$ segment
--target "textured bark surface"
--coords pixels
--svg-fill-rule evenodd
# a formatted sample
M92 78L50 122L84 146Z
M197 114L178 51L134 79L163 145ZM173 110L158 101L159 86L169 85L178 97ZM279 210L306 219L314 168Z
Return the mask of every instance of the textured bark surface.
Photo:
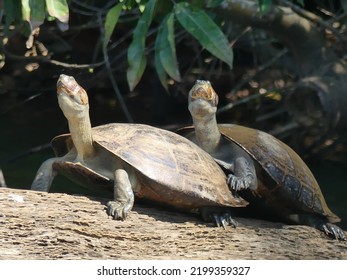
M0 259L347 259L347 242L332 240L319 231L305 226L292 226L258 220L237 218L239 225L238 229L229 228L225 230L205 223L199 218L193 215L174 212L158 208L136 205L125 221L115 221L108 217L104 207L106 200L52 193L43 193L5 188L0 188Z

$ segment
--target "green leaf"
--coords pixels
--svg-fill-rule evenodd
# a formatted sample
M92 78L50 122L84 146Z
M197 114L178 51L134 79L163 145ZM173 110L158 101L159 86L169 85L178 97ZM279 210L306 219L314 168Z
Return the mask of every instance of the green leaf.
M22 19L30 23L30 26L31 30L39 26L44 22L45 16L45 0L21 0L22 6Z
M29 0L30 10L31 10L30 21L33 29L34 28L39 26L44 22L46 14L46 9L45 0Z
M261 14L265 14L268 10L269 11L272 6L273 2L272 0L258 0L258 3L260 11Z
M49 15L56 18L57 19L61 22L67 24L69 19L69 9L66 0L45 0L46 2L47 10Z
M22 4L22 17L23 21L31 22L30 21L30 15L31 11L29 3L29 0L21 0Z
M297 3L303 7L305 6L304 0L297 0ZM341 1L341 5L343 6L344 4L346 8L347 6L347 2L345 1Z
M160 59L159 53L155 52L155 68L158 76L161 83L165 89L167 91L168 91L167 80L167 75ZM156 39L155 48L157 48L156 43L157 45L157 41Z
M131 91L133 90L140 80L142 76L147 63L147 60L145 54L145 42L148 30L149 27L152 21L155 10L156 0L149 0L146 5L144 11L142 15L139 19L137 24L134 30L133 39L128 49L128 60L129 66L127 72L127 78L129 86Z
M188 32L200 42L200 44L216 57L225 62L232 68L233 62L233 53L228 41L224 34L221 30L211 18L202 10L193 10L191 6L187 3L183 2L175 5L175 13L176 17L180 23L186 30Z
M5 0L3 1L4 5L5 25L5 32L8 32L8 29L11 24L15 21L19 21L22 19L21 10L21 0Z
M120 12L121 14L123 4L121 3L120 3L116 5L109 10L106 16L104 28L105 29L105 33L103 42L103 46L106 47L114 30L114 29L119 18Z
M180 74L177 65L176 51L175 47L174 32L174 14L170 12L163 20L159 28L158 34L156 39L155 48L155 53L159 56L161 64L165 70L173 79L177 81L181 81Z

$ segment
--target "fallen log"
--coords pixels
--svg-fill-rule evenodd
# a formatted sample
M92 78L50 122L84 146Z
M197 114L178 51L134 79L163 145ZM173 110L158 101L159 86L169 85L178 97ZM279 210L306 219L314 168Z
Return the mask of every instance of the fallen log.
M157 207L136 204L126 221L116 221L107 216L105 209L106 200L97 198L57 193L45 193L7 188L0 188L0 259L186 259L347 259L347 242L338 241L330 239L318 230L305 226L297 226L252 219L238 218L239 226L235 229L231 227L225 230L204 222L198 217L191 214L180 213Z

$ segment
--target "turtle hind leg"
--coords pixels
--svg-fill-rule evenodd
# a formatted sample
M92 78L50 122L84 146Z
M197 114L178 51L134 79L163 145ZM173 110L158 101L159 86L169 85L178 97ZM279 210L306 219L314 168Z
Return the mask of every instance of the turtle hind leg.
M330 223L326 217L312 214L298 214L300 215L296 215L296 220L292 220L294 221L298 224L303 224L311 226L323 232L328 236L329 236L338 240L347 241L346 233L338 226L332 223Z
M223 227L225 230L229 225L235 228L236 228L238 224L236 220L234 219L232 214L229 208L219 207L202 207L200 210L201 215L204 221L209 222L213 221L212 222L218 227Z

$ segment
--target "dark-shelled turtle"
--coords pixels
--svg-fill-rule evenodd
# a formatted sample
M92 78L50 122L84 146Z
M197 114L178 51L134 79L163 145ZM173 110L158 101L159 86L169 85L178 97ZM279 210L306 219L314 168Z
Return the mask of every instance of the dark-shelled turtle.
M60 173L80 184L114 188L114 200L107 203L109 214L116 219L124 219L133 206L134 200L134 193L139 197L183 209L199 209L203 212L205 217L211 217L219 225L235 224L225 207L245 207L248 203L240 197L234 197L231 193L226 182L226 176L210 155L189 140L172 132L142 124L107 124L92 128L90 123L88 97L86 91L71 77L62 74L57 83L57 93L59 105L68 121L70 133L55 137L51 142L57 157L46 160L39 169L31 187L31 190L48 191L56 174Z
M232 124L217 124L216 117L218 98L209 81L197 81L189 93L189 110L193 119L194 126L181 129L178 133L190 139L212 155L221 166L228 170L228 182L232 190L241 191L246 194L250 205L258 204L285 220L295 223L313 226L338 239L346 240L346 236L343 230L336 225L332 224L341 220L328 207L318 184L312 173L308 167L295 151L285 144L271 135L262 131Z

